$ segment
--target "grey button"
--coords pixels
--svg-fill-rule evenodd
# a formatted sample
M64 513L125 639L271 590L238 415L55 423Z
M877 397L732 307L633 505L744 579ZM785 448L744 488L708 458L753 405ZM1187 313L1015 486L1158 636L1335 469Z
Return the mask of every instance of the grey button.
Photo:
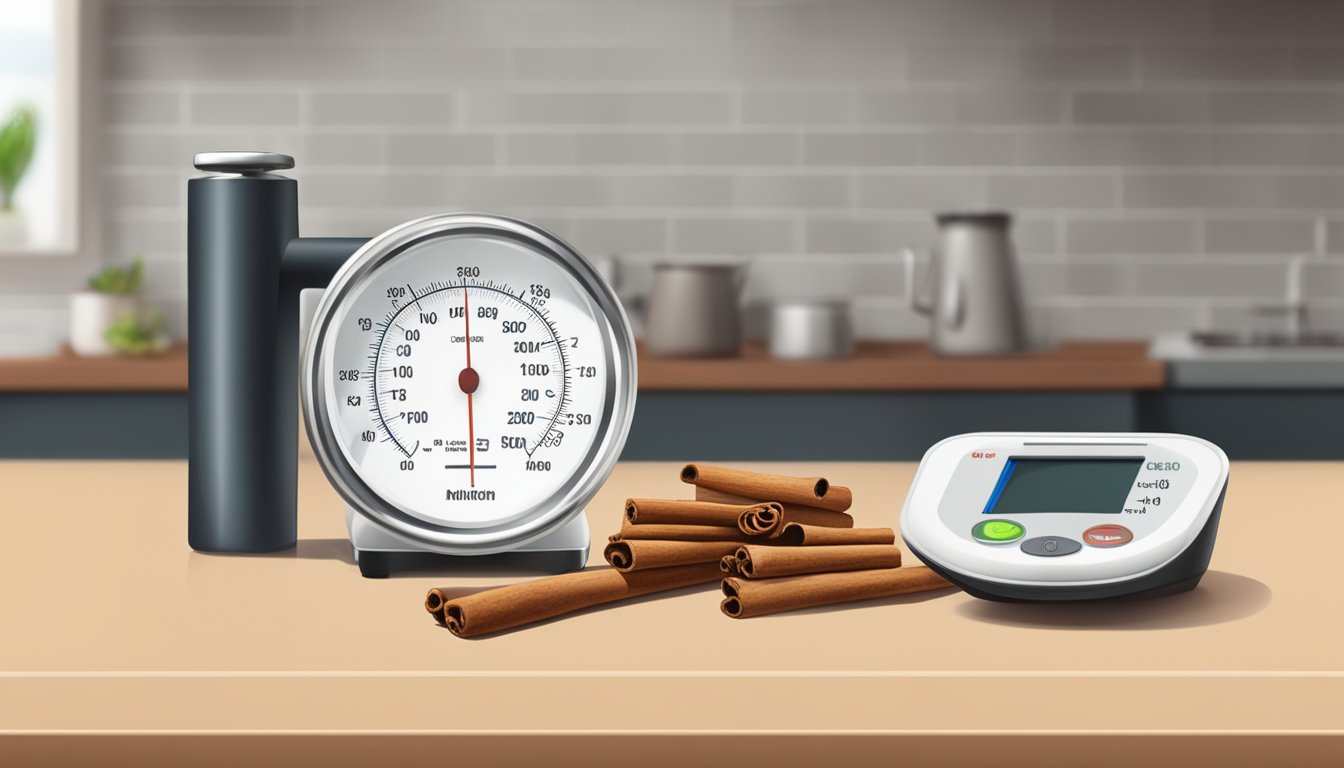
M1064 537L1047 536L1028 539L1019 546L1023 552L1032 555L1046 557L1054 557L1072 554L1081 550L1082 546L1080 542Z

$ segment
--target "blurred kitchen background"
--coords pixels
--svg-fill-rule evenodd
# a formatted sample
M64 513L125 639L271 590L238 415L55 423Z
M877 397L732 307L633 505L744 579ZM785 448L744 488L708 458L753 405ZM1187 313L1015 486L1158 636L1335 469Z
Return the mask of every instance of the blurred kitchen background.
M51 83L38 112L38 151L16 195L29 240L0 242L0 366L0 429L5 455L185 456L185 370L179 345L156 358L78 360L71 354L72 298L101 268L142 262L144 303L159 310L141 352L186 340L186 185L194 152L256 148L295 156L304 236L370 236L404 220L444 210L473 209L519 216L551 229L608 269L633 315L645 316L656 264L743 261L744 354L730 359L648 359L629 458L914 458L938 436L971 429L1165 429L1205 434L1241 458L1344 457L1344 207L1344 3L1318 0L657 0L261 2L24 0L25 20L0 17L0 48L0 122L27 96L14 83ZM916 249L915 275L926 273L938 211L1010 212L1029 353L945 359L926 351L930 320L913 310L906 247ZM776 362L768 352L771 306L785 300L838 301L859 345L834 362ZM53 437L51 419L75 425Z

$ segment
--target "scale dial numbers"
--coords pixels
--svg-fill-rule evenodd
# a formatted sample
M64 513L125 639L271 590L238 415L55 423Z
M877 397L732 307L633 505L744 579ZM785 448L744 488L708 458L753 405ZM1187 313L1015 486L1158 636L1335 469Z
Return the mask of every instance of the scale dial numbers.
M411 247L393 257L349 294L332 348L338 375L329 377L337 439L345 456L371 490L405 514L435 525L461 529L498 526L536 512L586 463L608 420L608 349L592 298L562 266L513 241L477 238L446 238Z
M394 306L376 326L382 332L367 369L373 417L383 436L410 459L429 454L462 458L461 465L468 467L472 444L484 455L495 452L494 446L533 455L544 445L564 437L554 434L558 420L573 421L568 405L569 375L566 348L578 339L560 337L544 310L522 299L509 287L466 282L455 285L437 283L417 288L407 302ZM468 444L469 434L460 430L460 422L468 417L477 442ZM498 466L483 460L478 468L490 471ZM471 337L469 362L467 336ZM479 418L482 429L473 428Z

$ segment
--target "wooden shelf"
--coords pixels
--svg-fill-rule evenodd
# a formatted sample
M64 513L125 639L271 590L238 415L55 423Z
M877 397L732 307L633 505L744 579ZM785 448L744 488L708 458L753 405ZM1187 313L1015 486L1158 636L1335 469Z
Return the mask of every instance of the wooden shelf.
M739 357L712 359L655 358L641 348L639 358L639 387L641 391L862 391L1147 390L1163 388L1166 376L1164 363L1148 358L1146 341L1115 342L1066 342L1049 350L1002 357L980 358L950 358L933 355L923 342L871 342L858 345L852 357L831 361L787 361L770 358L761 344L748 344ZM161 357L80 358L68 352L47 358L0 359L0 391L83 392L115 391L178 392L187 390L187 347L180 344Z
M954 358L935 356L923 342L877 342L860 344L850 358L828 361L787 361L770 358L761 345L747 345L739 357L712 359L654 358L641 349L639 361L639 387L641 391L861 391L900 390L1136 390L1161 389L1165 384L1165 364L1148 358L1146 341L1116 342L1066 342L1048 350L1004 357Z
M67 349L58 355L40 358L22 358L0 359L0 392L186 392L188 379L187 349L185 344L179 344L160 356L83 358L75 355Z

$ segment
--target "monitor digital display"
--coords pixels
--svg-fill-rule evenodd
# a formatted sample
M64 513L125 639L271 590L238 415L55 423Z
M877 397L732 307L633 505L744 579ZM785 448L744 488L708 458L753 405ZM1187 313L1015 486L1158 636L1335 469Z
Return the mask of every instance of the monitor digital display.
M1050 513L1120 514L1144 460L1140 457L1072 458L1048 457L1009 457L984 509L984 514L1009 515Z

